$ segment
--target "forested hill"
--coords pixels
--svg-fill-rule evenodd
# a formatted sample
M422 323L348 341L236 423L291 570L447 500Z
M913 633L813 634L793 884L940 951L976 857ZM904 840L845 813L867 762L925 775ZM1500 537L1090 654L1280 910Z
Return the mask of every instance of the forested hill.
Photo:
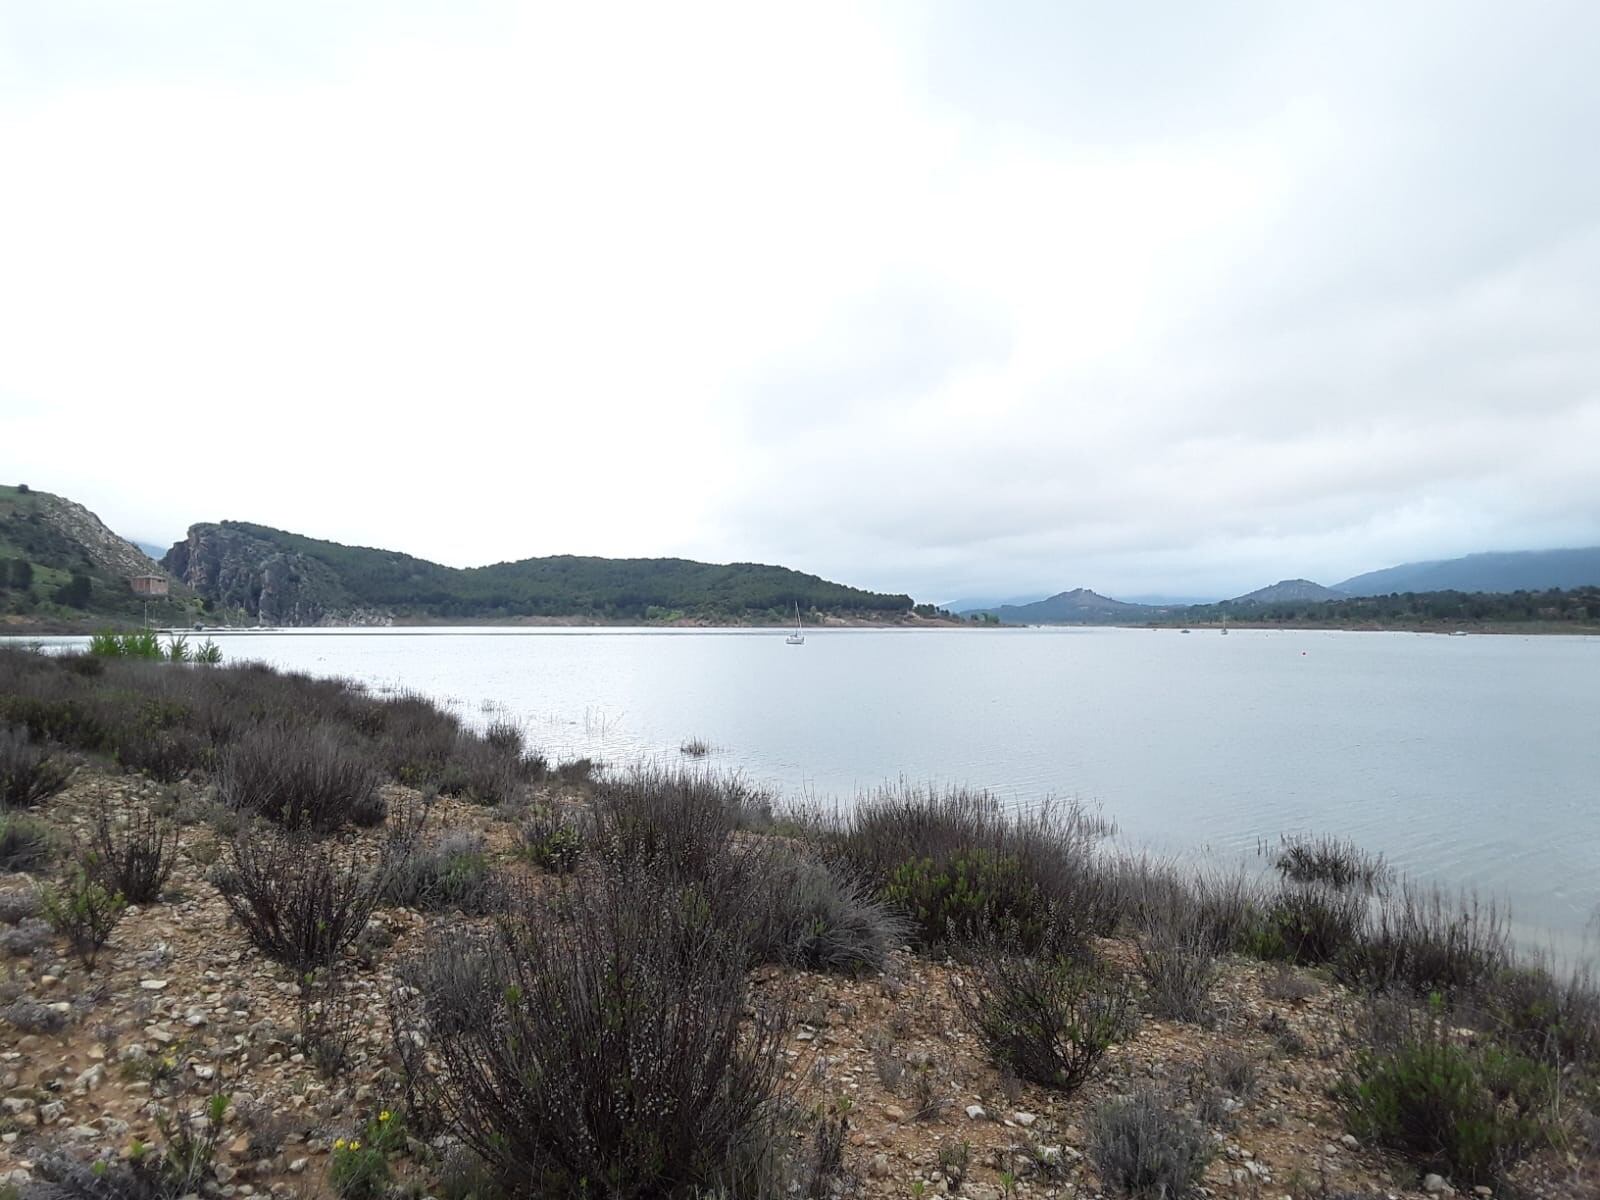
M484 619L531 617L573 617L609 620L782 620L798 604L805 613L891 617L911 612L911 597L859 590L782 567L748 563L710 564L681 559L617 559L571 556L541 557L474 568L453 568L392 551L346 546L241 521L197 525L162 559L165 566L218 609L237 610L268 624L301 625L340 621L383 621L397 618Z

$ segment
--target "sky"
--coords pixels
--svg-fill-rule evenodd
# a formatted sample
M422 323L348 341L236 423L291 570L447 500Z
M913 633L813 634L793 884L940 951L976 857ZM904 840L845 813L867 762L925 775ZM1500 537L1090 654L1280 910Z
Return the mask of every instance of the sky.
M1328 582L1404 560L1600 542L1600 10L1594 3L978 3L571 3L0 0L0 478L79 499L126 537L170 544L194 521L247 520L465 566L559 552L773 562L922 600L1037 595L1083 585L1111 595L1227 596L1290 576Z

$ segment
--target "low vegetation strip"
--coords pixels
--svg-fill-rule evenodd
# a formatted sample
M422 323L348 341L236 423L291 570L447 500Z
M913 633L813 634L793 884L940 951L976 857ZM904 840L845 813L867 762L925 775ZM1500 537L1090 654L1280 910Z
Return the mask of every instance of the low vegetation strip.
M342 1199L567 1197L1082 1196L1410 1196L1449 1187L1559 1196L1594 1194L1600 1076L1600 994L1592 979L1517 956L1494 908L1394 880L1357 848L1333 839L1285 842L1278 874L1214 876L1111 853L1095 816L1071 805L1018 814L981 792L890 787L840 812L796 811L697 760L633 771L549 765L511 724L475 730L425 700L253 667L9 651L0 654L0 952L9 962L0 1015L11 1041L0 1125L0 1183L27 1199L133 1200L325 1191Z

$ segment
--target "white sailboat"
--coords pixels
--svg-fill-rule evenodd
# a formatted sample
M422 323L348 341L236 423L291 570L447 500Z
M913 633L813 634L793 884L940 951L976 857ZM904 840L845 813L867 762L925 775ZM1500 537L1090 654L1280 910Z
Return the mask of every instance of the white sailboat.
M1222 624L1221 631L1222 635L1226 636L1228 632L1227 623L1227 615L1225 611L1222 615Z
M801 625L800 615L797 601L795 607L795 627L793 632L786 637L786 644L793 645L804 645L805 639Z

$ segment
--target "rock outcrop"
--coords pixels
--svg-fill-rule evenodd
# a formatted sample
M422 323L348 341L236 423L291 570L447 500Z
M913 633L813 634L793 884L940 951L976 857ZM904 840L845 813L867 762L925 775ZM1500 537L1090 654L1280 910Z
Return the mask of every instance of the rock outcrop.
M393 618L390 613L362 605L345 588L332 568L309 556L285 550L264 539L234 527L212 524L192 525L185 541L176 544L163 558L162 565L177 578L217 606L239 609L266 625L291 626L386 624Z

